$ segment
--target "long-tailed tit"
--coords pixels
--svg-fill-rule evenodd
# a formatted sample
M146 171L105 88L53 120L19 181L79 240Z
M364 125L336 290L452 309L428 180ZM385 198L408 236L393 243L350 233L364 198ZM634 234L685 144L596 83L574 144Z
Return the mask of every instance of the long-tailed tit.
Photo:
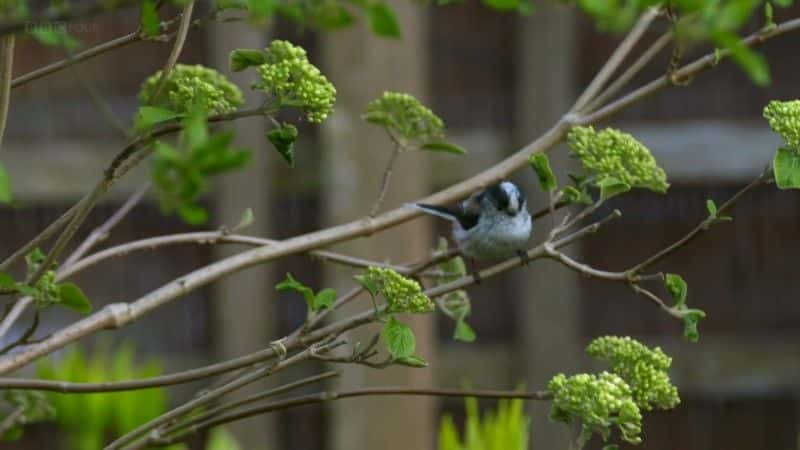
M516 185L508 181L503 181L474 194L455 207L447 207L424 204L414 204L410 205L427 213L447 219L453 223L452 236L462 254L475 260L496 259L504 259L516 254L522 257L532 230L532 221L524 196Z

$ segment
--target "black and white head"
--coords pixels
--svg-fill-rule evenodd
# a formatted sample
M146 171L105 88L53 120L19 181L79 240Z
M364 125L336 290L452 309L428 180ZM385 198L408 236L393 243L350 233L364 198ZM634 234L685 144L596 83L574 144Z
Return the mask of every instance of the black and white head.
M526 211L526 201L524 196L520 190L514 183L508 181L504 181L489 187L478 195L477 202L484 208L492 208L511 217L515 217L521 212Z

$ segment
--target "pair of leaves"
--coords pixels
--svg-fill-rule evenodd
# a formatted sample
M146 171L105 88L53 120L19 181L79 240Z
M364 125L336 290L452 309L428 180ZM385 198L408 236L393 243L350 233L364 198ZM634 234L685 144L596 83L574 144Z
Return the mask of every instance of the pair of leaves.
M322 309L330 308L337 296L337 292L331 288L326 288L316 293L310 288L298 281L290 273L286 273L286 278L275 286L276 291L280 292L293 291L300 293L306 301L309 311L316 312Z
M0 273L0 286L4 291L13 292L17 292L31 297L41 306L48 306L53 303L67 307L75 311L86 315L92 311L92 306L89 300L80 287L73 283L60 283L49 286L45 278L34 286L16 282L12 277L4 273Z
M389 318L382 331L382 336L387 350L395 363L412 367L426 367L427 363L424 359L415 354L416 350L416 339L414 334L410 327L397 320L393 316Z
M466 290L456 290L445 295L439 304L443 313L455 321L455 327L453 337L456 340L464 342L474 342L476 338L476 332L466 321L471 312L471 302ZM467 272L465 263L459 255L439 264L438 268L445 276L440 278L438 284L445 284L456 280L464 276ZM441 237L434 254L442 254L448 250L447 240Z
M699 309L691 308L687 307L688 285L680 275L668 273L664 279L665 287L675 302L672 309L681 315L684 323L684 337L691 342L697 342L699 338L698 324L700 320L706 317L705 312Z
M706 203L706 207L709 214L707 221L708 225L724 222L728 222L734 220L731 216L719 215L717 207L715 203L712 199L707 199Z
M185 117L182 123L183 127L180 141L181 149L161 141L155 142L155 155L153 165L152 178L158 194L162 210L166 212L176 211L184 221L190 224L200 224L208 221L208 212L197 202L206 191L212 177L222 173L242 167L250 161L250 152L232 147L233 132L222 132L210 135L208 131L205 114L194 112Z

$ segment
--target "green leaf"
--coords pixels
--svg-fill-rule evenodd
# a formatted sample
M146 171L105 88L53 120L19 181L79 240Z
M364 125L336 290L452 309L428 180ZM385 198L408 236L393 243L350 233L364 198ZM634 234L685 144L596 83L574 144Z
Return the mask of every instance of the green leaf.
M313 310L315 300L315 296L313 290L292 277L291 273L287 273L285 279L274 286L277 292L294 291L300 293L304 298L309 309Z
M432 142L428 142L421 145L420 149L428 151L441 152L451 153L456 154L466 154L467 152L465 149L457 145L442 141L434 141Z
M15 290L17 284L13 278L9 275L0 271L0 288L8 290Z
M20 439L23 435L23 426L19 424L13 426L4 432L0 437L0 441L16 441Z
M185 222L191 225L200 225L208 221L208 211L201 206L189 204L183 204L178 209L178 214Z
M545 153L534 153L529 159L529 163L536 173L541 187L542 191L547 192L551 192L557 189L557 181L550 165L549 159Z
M776 184L779 189L800 189L800 151L784 148L779 148L774 158L773 165Z
M706 204L707 210L709 214L710 217L716 217L717 213L717 207L715 203L712 199L707 199Z
M80 42L74 37L68 33L62 28L54 26L50 27L35 27L28 33L42 45L54 47L62 47L71 50L73 50L80 47Z
M80 313L87 314L92 311L92 305L81 289L75 283L64 283L59 285L60 304L68 307Z
M148 130L154 125L158 123L163 122L177 118L182 114L163 108L148 106L141 106L137 112L135 122L135 128L140 131Z
M684 279L680 275L669 273L665 275L664 282L666 289L675 302L674 307L679 308L685 307L688 291L688 286Z
M500 11L512 11L520 9L520 0L483 0L483 3L487 6L493 9Z
M403 365L416 368L423 368L428 366L428 363L421 357L417 355L412 355L408 356L397 358L392 362Z
M400 26L392 9L386 3L380 2L369 5L366 10L366 14L369 25L372 31L378 36L390 38L401 38L401 33Z
M330 31L344 28L352 24L354 20L352 15L347 9L340 5L335 3L325 3L317 12L316 10L313 16L313 21L316 26L324 30L328 30Z
M371 297L375 298L378 293L380 288L376 280L371 277L362 274L358 274L353 277L358 283L368 291Z
M11 202L12 198L11 190L10 181L8 174L4 166L0 162L0 202L7 204Z
M252 66L258 66L266 63L266 55L263 50L255 49L235 49L230 54L230 69L235 72L241 71Z
M41 249L37 247L27 254L25 258L28 270L30 271L34 271L38 270L39 266L46 260L46 255Z
M793 5L794 1L795 0L773 0L773 3L782 8L787 8Z
M683 316L684 326L684 337L691 342L697 342L699 338L698 324L700 320L706 317L705 312L699 309L686 309Z
M294 125L288 123L284 123L280 126L271 130L266 134L268 139L290 167L294 167L294 144L298 135L298 131Z
M242 448L233 435L224 428L220 427L215 427L210 431L207 444L205 450L241 450Z
M466 342L474 342L476 338L476 334L472 327L467 324L464 320L457 320L454 335L454 339L459 341Z
M582 204L589 205L593 203L593 200L589 194L589 193L583 190L580 190L573 186L567 186L563 189L564 197L564 201L571 204Z
M727 48L730 52L731 57L750 78L756 84L760 86L765 86L769 84L771 79L768 65L765 57L743 44L735 34L727 32L718 32L711 35L711 39L715 44Z
M155 4L152 0L142 0L141 5L141 17L140 21L142 30L146 37L153 37L159 35L160 27L159 20Z
M601 198L608 199L620 194L627 192L631 189L631 186L624 182L613 177L607 177L597 182L597 186L600 188Z
M333 306L334 301L337 296L337 291L331 288L326 288L316 293L312 306L312 310L316 312L324 308L329 308Z
M199 110L195 110L188 114L182 122L183 131L182 135L189 149L194 149L204 144L208 141L209 137L205 113Z
M386 347L388 351L394 359L398 359L414 355L416 348L416 343L414 334L410 327L398 321L394 317L390 317L383 329L382 334Z
M256 21L263 21L271 16L277 7L277 2L274 0L247 0L247 8L249 12L250 19Z

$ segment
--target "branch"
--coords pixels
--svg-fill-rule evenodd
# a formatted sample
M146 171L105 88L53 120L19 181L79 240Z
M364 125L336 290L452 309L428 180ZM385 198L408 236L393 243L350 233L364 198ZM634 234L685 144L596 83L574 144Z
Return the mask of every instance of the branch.
M652 8L644 12L628 34L616 49L579 98L571 109L572 112L583 112L585 107L598 93L628 55L633 49L653 21L659 14L658 8Z
M12 74L14 50L15 36L0 37L0 150L2 147L2 143L5 133L9 109L10 101L11 80Z
M189 0L181 12L179 28L177 32L174 44L168 57L163 67L156 87L148 103L156 100L164 86L169 73L176 63L183 49L191 23L191 18L194 7L194 0Z
M373 388L364 388L345 391L323 391L318 393L305 395L285 400L244 409L193 423L189 428L174 435L160 440L159 444L166 445L173 444L184 440L188 435L196 433L204 429L270 412L288 409L311 404L316 404L348 398L371 396L416 396L439 397L470 397L488 399L520 399L540 401L548 401L552 399L552 394L547 391L534 391L530 392L518 391L484 390L452 389L422 389L402 387L377 387Z
M70 4L69 9L63 9L54 13L52 12L38 15L21 20L2 22L0 24L0 36L21 32L31 26L53 25L59 22L70 22L77 19L82 19L89 18L102 13L123 10L139 3L135 0L117 0L111 3L104 1L88 4Z
M725 48L716 52L712 52L682 67L671 74L665 75L639 88L619 99L577 120L576 124L587 125L601 121L611 116L646 97L654 94L667 87L673 85L672 80L677 79L689 79L703 71L716 66L720 59L730 55L730 51ZM760 30L751 34L739 42L746 47L754 47L760 45L769 40L800 28L800 17L782 23L768 30Z
M4 418L2 422L0 422L0 436L1 436L13 428L24 416L25 410L25 406L18 406L14 411Z
M374 233L412 219L421 213L411 208L401 207L371 218L365 218L341 225L287 239L274 246L262 247L241 253L196 270L171 282L131 303L115 304L63 329L41 343L31 346L23 353L0 358L0 373L8 372L100 329L121 327L180 296L236 271L278 258L311 250ZM574 123L584 124L605 118L667 86L662 77L652 83L584 118L571 114L559 121L539 138L500 163L471 178L418 201L428 203L448 203L465 197L479 188L487 186L504 178L513 171L526 164L530 154L549 150L559 142ZM800 18L776 26L769 33L761 32L742 41L745 46L760 43L800 27ZM714 66L713 53L679 70L679 76L694 75Z
M391 180L393 168L402 149L398 142L395 139L395 146L384 170L383 177L378 197L376 200L369 213L369 217L375 217L380 208L385 198Z

